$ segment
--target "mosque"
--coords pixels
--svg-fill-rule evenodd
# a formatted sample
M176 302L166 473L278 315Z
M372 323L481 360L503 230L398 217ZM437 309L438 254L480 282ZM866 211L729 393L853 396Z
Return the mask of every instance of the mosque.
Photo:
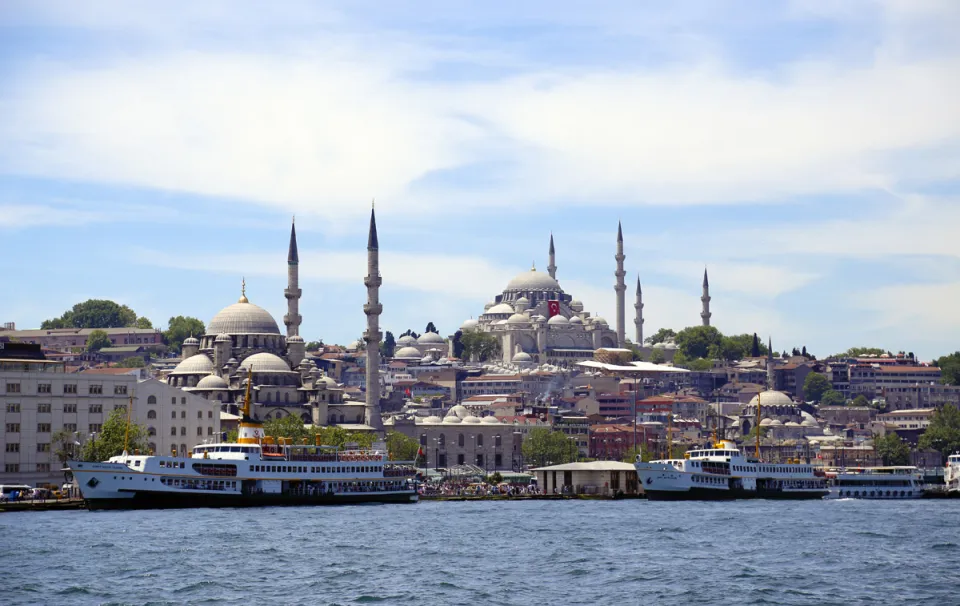
M346 401L342 390L333 379L327 376L306 356L304 339L298 334L302 318L299 312L299 302L302 292L298 285L299 263L295 225L292 225L287 260L288 287L284 290L288 311L283 319L286 330L284 335L269 312L248 300L244 281L240 299L217 313L207 325L206 333L199 338L189 337L182 344L182 361L166 376L169 384L197 394L211 401L219 401L223 411L236 413L237 405L243 401L248 377L252 373L251 398L255 417L266 420L297 414L306 423L321 425L335 424L346 425L353 429L374 429L380 424L378 418L369 419L369 403ZM367 257L377 255L375 217L371 215L371 231ZM364 309L368 316L368 330L373 316L379 315L380 307L368 304ZM379 418L379 389L368 389L368 400L375 399ZM379 274L377 270L375 279L367 278L375 291L379 286Z
M616 326L612 329L606 320L585 310L583 303L564 291L557 280L556 253L552 234L550 238L547 273L540 272L534 267L512 279L503 291L487 304L478 319L468 319L460 327L461 332L480 331L494 335L498 339L503 363L521 367L546 364L565 365L593 359L595 350L602 348L623 348L627 345L625 319L625 280L622 225L618 224L615 283L617 306ZM636 290L635 317L636 344L643 345L643 314L642 289L638 278ZM709 327L711 315L708 277L704 270L701 323ZM409 349L409 355L424 354L422 343L409 343L419 350Z

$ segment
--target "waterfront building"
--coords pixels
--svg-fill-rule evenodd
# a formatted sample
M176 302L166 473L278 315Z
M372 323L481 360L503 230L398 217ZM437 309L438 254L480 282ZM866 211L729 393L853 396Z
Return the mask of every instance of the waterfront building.
M132 327L116 327L97 329L75 328L53 329L10 330L0 329L0 340L37 344L45 348L60 350L82 349L86 347L87 339L93 330L101 330L106 332L113 346L122 346L135 345L164 347L162 333L159 329L143 329Z
M888 386L883 389L883 394L888 410L892 411L931 408L938 408L949 403L960 408L960 386L926 382L921 384Z
M869 358L867 359L858 359L857 363L849 365L849 374L850 396L855 399L857 395L863 395L870 400L882 396L885 390L892 388L923 384L929 385L939 383L941 378L941 370L935 366L917 365L913 360L893 358Z
M539 486L548 494L582 494L611 496L621 492L628 495L642 494L634 464L615 461L595 461L593 462L579 462L535 468L531 470L536 474Z
M931 420L937 409L933 408L927 408L925 409L907 409L878 414L877 420L898 430L915 430L924 431L929 425Z

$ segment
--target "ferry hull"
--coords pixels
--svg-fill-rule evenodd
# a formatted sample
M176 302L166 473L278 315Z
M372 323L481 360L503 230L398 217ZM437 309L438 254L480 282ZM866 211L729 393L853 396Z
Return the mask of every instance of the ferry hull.
M652 490L646 487L645 494L648 500L665 501L706 500L774 499L779 500L819 500L826 496L830 491L765 491L728 489L724 490L693 487L687 490Z
M136 492L131 496L123 498L104 498L86 499L87 508L91 510L203 508L246 507L339 505L377 503L417 503L419 496L414 492L390 492L378 494L372 493L307 495L261 494L244 495L240 494L202 494L163 492Z

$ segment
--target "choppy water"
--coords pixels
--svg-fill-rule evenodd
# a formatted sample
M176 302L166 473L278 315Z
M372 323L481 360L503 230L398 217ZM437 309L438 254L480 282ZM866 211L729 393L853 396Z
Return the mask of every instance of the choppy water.
M421 604L869 604L960 604L960 501L879 502L843 500L827 502L662 503L639 501L597 502L424 502L416 505L121 512L0 513L0 604L350 604L371 602Z

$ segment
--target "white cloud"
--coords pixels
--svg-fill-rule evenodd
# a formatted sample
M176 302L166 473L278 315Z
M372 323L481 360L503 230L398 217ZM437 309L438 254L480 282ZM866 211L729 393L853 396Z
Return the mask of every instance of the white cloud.
M722 260L716 263L710 263L708 270L711 286L711 294L722 293L743 293L754 299L761 299L766 301L805 286L820 277L816 273L770 264L729 261ZM703 265L694 261L666 260L657 263L657 269L683 278L693 279L703 271Z

